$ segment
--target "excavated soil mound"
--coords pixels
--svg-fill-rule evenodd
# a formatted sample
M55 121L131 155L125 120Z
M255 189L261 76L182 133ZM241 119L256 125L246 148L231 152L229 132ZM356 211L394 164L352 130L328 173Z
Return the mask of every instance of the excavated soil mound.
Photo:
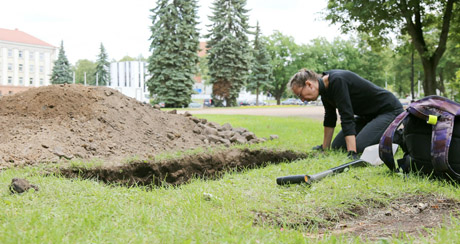
M153 159L156 154L169 151L178 151L201 147L217 145L224 145L228 146L234 143L257 143L265 140L257 137L252 133L243 128L233 128L230 124L219 125L215 123L193 117L188 113L180 115L174 111L164 112L130 98L113 89L105 87L91 87L79 85L52 85L44 87L33 88L21 93L0 98L0 168L44 162L55 162L61 159L71 159L80 158L84 160L99 159L105 162L117 162L130 158Z

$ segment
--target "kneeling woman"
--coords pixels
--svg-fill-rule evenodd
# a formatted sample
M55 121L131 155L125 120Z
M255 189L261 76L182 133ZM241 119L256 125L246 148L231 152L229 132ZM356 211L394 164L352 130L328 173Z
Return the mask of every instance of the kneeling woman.
M302 69L292 77L288 84L288 88L303 101L315 101L320 95L325 111L323 124L324 130L323 144L314 149L325 149L330 147L333 149L343 149L348 151L349 155L356 158L358 153L362 153L367 146L378 144L380 138L388 126L403 109L401 104L397 98L389 91L377 86L371 82L350 71L344 70L333 70L325 71L320 75L310 70ZM337 110L339 114L342 128L332 142L332 138L337 119Z

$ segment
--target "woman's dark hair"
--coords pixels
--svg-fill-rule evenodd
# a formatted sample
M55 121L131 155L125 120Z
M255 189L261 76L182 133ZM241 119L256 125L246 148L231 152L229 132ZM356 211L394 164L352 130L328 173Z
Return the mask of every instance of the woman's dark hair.
M292 89L293 86L301 87L305 86L305 81L310 80L318 81L317 80L322 77L314 71L303 68L298 72L292 76L288 84L287 85L288 89Z

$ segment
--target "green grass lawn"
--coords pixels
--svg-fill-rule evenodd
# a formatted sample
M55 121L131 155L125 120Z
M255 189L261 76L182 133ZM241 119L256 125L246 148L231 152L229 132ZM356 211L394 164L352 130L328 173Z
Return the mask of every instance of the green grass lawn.
M337 218L354 206L366 206L370 204L387 204L392 200L410 194L429 194L460 200L460 192L456 186L415 176L406 178L389 172L385 166L375 167L354 168L345 173L330 177L309 187L303 185L277 186L275 178L286 175L316 173L349 161L342 153L329 153L320 157L285 163L239 172L228 172L219 180L194 180L189 184L176 187L149 188L135 187L129 188L113 185L107 185L90 180L67 179L56 176L42 176L43 166L39 167L3 170L0 174L0 243L325 243L362 242L357 238L327 234L318 239L309 237L318 231L316 227L328 224L328 218ZM273 134L279 135L279 139L252 146L307 151L322 141L322 122L300 118L289 118L248 116L200 115L200 117L220 123L228 122L234 127L245 127L260 137L268 137ZM395 238L391 242L459 243L460 223L454 220L451 226L431 230L428 237L410 236ZM9 194L8 187L13 177L26 178L41 188L38 192L30 191L20 195Z

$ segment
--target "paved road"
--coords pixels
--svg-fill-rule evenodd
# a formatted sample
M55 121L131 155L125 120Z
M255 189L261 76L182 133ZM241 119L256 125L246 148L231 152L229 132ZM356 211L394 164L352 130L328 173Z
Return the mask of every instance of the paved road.
M256 108L254 107L226 108L212 108L194 109L190 109L178 111L179 113L183 113L188 110L192 114L227 114L250 115L278 116L285 117L294 116L311 118L314 119L323 120L324 110L323 106L303 106L281 107L272 106L262 107L264 106Z

